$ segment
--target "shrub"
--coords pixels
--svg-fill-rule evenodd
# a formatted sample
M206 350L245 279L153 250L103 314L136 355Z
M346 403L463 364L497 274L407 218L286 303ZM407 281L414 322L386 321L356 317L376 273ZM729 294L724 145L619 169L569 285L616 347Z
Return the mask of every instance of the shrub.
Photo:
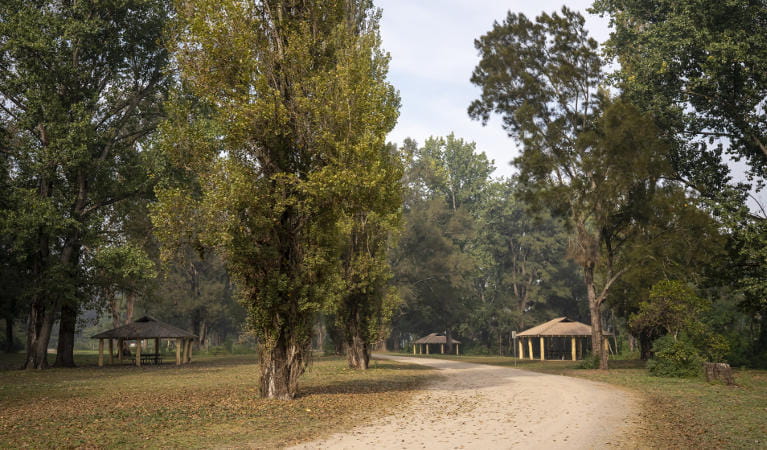
M656 340L653 344L653 349L654 357L647 363L647 367L650 374L654 376L667 377L690 377L699 376L701 372L702 357L696 348L683 336L676 340L671 335L666 335Z
M579 365L578 368L583 369L595 369L599 368L600 359L598 355L590 355L592 356L585 357Z

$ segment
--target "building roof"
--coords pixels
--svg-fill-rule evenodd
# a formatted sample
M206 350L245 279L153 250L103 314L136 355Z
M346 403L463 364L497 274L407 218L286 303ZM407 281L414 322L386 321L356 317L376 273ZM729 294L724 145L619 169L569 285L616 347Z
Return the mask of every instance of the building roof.
M518 337L526 337L539 336L552 337L556 336L560 337L565 336L591 336L592 332L591 326L572 320L566 317L560 317L531 328L517 334ZM611 333L602 333L608 335Z
M162 338L194 338L198 336L169 324L160 321L149 316L144 316L134 322L94 335L92 339L126 339L130 340L137 339Z
M444 334L438 333L431 333L429 335L415 341L414 344L447 344L447 338ZM450 338L450 342L453 344L460 344L460 342L454 339Z

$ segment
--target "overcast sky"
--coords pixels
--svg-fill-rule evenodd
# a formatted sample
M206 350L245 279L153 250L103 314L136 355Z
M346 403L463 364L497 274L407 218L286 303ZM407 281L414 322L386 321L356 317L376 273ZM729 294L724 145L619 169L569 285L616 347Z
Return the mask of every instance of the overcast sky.
M517 151L513 140L505 134L498 119L491 120L486 127L468 117L467 110L469 104L479 96L480 90L469 82L471 74L479 59L473 40L490 31L494 21L502 21L509 10L523 13L532 19L543 11L550 12L561 9L564 3L571 9L578 10L587 18L587 26L595 39L603 43L609 33L607 19L590 15L585 11L594 0L561 1L556 0L377 0L375 4L383 10L381 29L384 47L391 55L389 79L400 92L402 105L398 124L387 139L400 145L405 137L415 138L421 145L428 136L444 136L452 132L464 140L476 142L478 151L484 151L490 159L495 160L496 176L509 175L514 171L509 163Z

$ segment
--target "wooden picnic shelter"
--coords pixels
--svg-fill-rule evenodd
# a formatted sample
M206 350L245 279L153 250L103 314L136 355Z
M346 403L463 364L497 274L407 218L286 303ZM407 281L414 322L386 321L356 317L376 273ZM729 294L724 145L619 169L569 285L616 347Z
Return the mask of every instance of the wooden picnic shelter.
M570 319L566 317L560 317L549 321L517 334L518 342L518 357L523 359L558 360L582 360L588 350L592 335L592 330L591 326ZM603 333L602 340L603 347L607 350L609 345L607 339L610 333Z
M109 363L114 364L114 342L117 342L117 353L118 361L122 362L124 341L137 341L135 359L135 364L140 367L144 363L151 363L158 364L163 362L160 352L160 339L174 339L176 343L176 364L179 365L191 362L192 352L192 342L198 337L191 333L148 316L144 316L134 322L94 335L91 339L99 339L99 353L98 364L101 368L104 364L104 341L107 340L109 352ZM146 353L142 355L141 347L142 340L154 339L154 353Z
M430 354L430 345L440 345L440 354L445 354L445 347L449 339L444 334L438 333L432 333L415 341L414 340L413 350L413 354ZM460 342L454 339L450 338L450 343L455 346L456 355L458 355Z

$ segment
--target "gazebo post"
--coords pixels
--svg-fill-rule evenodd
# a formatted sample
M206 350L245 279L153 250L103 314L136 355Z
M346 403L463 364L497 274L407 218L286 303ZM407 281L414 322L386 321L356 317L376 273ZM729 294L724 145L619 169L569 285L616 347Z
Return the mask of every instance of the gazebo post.
M527 339L529 354L529 359L532 360L534 359L534 355L533 348L532 340L529 336Z
M181 351L182 339L180 338L176 338L176 365L180 365L181 363Z
M444 350L445 344L441 344L441 352L439 353L444 354Z
M461 345L457 343L455 344L456 348L456 356L459 356L459 345Z
M99 339L99 350L98 365L99 367L103 367L103 355L104 345L104 341L103 339Z
M413 344L413 354L416 355L416 352L417 344Z
M518 348L519 352L517 356L517 359L524 359L524 348L521 338L518 342Z
M576 343L576 339L575 337L571 337L571 359L572 361L576 361L577 360Z
M429 355L429 344L427 343L426 345L425 343L426 355Z
M545 355L544 338L542 335L540 338L540 350L541 354L540 356L540 360L545 360Z
M113 339L111 338L109 338L109 346L108 344L109 350L109 362L111 366L114 362Z

